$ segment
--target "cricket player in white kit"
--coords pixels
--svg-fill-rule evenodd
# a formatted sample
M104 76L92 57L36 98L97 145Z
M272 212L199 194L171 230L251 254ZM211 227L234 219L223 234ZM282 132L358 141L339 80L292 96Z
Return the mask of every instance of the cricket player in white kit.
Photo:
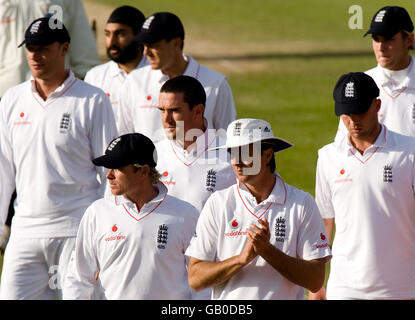
M127 77L134 71L148 65L147 59L143 54L143 45L137 42L134 38L139 33L145 18L141 11L131 6L124 5L115 9L111 14L107 21L105 28L105 35L107 56L111 60L95 67L88 71L85 77L85 81L102 89L110 99L116 119L120 103L119 93Z
M200 215L194 237L185 254L190 256L189 269L189 284L195 291L213 286L212 299L258 300L269 299L304 299L304 287L316 292L323 285L325 272L325 263L330 259L330 250L320 214L312 196L285 183L279 175L274 173L275 167L274 153L293 146L288 142L275 137L268 122L256 119L237 119L228 126L226 148L231 154L231 162L238 180L236 184L226 189L215 192L207 201Z
M214 151L208 151L208 149L225 144L225 139L218 136L216 130L209 127L209 123L204 117L206 96L203 86L193 77L181 75L165 82L160 91L159 104L162 124L168 139L161 140L156 146L159 156L157 168L162 175L160 180L169 188L169 194L189 202L201 211L206 201L213 192L229 187L237 181L225 149L221 153Z
M116 126L110 103L103 91L75 78L73 73L64 67L69 46L70 38L66 28L49 28L49 18L41 18L32 22L26 31L24 43L28 62L32 72L31 79L6 91L0 102L0 226L3 226L12 192L16 187L15 215L12 222L11 238L5 252L0 289L0 299L51 299L60 294L60 277L64 274L75 239L79 223L86 208L94 201L103 195L104 187L97 178L105 182L105 171L90 164L92 159L102 153L108 143L117 133Z
M388 129L386 125L379 123L377 114L381 107L381 102L378 98L379 90L372 78L366 74L358 72L342 75L336 84L333 95L335 102L335 114L341 118L349 132L343 139L327 145L319 150L316 179L316 201L325 223L327 232L331 240L334 226L336 227L333 248L333 255L327 287L327 299L415 299L415 293L415 158L415 138L396 133ZM324 287L317 295L311 298L318 299L324 298Z
M98 280L103 290L104 299L156 299L160 300L171 299L190 299L191 291L187 281L187 265L184 253L194 233L199 212L188 203L167 194L167 188L158 180L160 176L156 168L157 151L150 139L138 133L121 135L110 143L104 155L93 160L94 164L109 168L107 176L113 196L97 200L87 210L81 222L76 242L76 249L64 287L64 299L91 299L96 284L93 275L100 269Z
M415 137L415 60L410 54L409 50L413 48L414 42L414 27L411 19L408 13L404 8L396 6L388 6L379 9L373 17L370 28L365 35L371 34L373 51L378 63L376 67L365 72L375 80L380 92L379 97L382 102L378 115L379 122L386 125L391 130L398 133ZM341 140L348 132L342 120L339 120L339 128L335 140Z
M126 82L121 95L121 102L118 125L121 134L131 132L139 132L151 138L155 143L164 138L164 132L162 128L160 114L158 110L158 99L161 86L168 80L182 74L194 77L202 84L205 89L207 97L204 116L213 129L226 129L227 125L236 118L235 105L230 87L225 77L221 74L201 65L188 55L183 54L184 36L184 28L179 18L174 14L167 12L160 12L152 15L145 21L136 39L144 45L144 53L149 61L149 65L132 74Z

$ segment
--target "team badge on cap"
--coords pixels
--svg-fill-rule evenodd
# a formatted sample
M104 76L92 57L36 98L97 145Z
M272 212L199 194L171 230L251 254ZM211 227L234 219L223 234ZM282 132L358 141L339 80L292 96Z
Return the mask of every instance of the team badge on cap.
M354 83L352 82L350 82L346 84L345 91L345 97L354 97Z

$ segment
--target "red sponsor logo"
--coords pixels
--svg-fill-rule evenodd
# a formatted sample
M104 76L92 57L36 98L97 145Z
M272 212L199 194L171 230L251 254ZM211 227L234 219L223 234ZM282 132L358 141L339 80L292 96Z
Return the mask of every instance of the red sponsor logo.
M234 229L238 227L239 225L239 221L238 223L237 219L234 219L231 223L232 228Z
M341 168L340 173L342 176L345 172L345 170L343 169L342 170Z
M126 239L126 236L120 235L116 235L118 236L113 236L105 238L105 241L110 242L108 241L122 240Z
M327 243L325 243L321 245L316 245L316 248L322 248L329 247L329 244Z
M322 233L320 233L320 238L323 240L327 239L326 238L326 236Z
M115 223L113 227L112 226L112 231L115 232L119 229L118 228Z
M224 236L227 237L243 236L245 236L247 235L247 232L245 231L231 231L233 232L225 233Z

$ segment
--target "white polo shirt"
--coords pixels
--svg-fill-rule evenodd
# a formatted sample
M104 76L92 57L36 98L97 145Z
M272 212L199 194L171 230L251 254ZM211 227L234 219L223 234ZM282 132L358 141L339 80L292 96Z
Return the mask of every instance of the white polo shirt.
M164 138L164 132L162 128L160 111L158 109L158 102L160 90L162 86L169 78L159 70L153 70L149 65L130 75L123 88L120 101L120 109L118 123L120 134L135 132L141 133L151 138L154 143ZM183 56L189 63L183 75L191 76L200 81L206 92L206 101L204 115L213 129L217 129L221 128L225 130L230 122L236 119L236 114L234 102L230 87L225 77L221 74L197 63L194 59L187 55Z
M84 81L89 83L103 90L107 95L111 102L115 117L117 122L117 116L119 105L119 97L121 88L124 83L126 78L133 72L149 64L145 56L143 56L136 68L129 73L127 73L119 67L117 63L111 60L106 63L97 66L88 71L85 77Z
M70 72L68 78L44 101L37 93L33 79L7 90L0 103L0 227L4 224L7 215L10 198L16 186L17 198L15 204L15 214L12 224L12 231L22 237L32 237L37 238L75 236L78 228L79 222L86 208L94 201L103 196L104 188L97 179L97 173L102 181L106 181L104 168L93 165L92 159L103 154L109 142L118 135L110 103L103 91L78 79Z
M380 91L379 98L381 101L381 107L378 113L379 122L385 124L390 130L404 135L415 136L415 61L412 56L410 64L405 70L394 71L383 68L379 65L376 67L365 72L374 79ZM340 119L338 132L335 138L336 141L343 138L348 132L342 121Z
M351 144L348 137L328 145L319 150L316 180L316 201L323 218L335 218L336 232L333 247L333 257L331 261L331 269L327 287L327 297L333 299L415 299L415 193L415 138L405 136L392 132L382 125L382 131L374 144L361 155Z
M157 143L156 146L158 156L157 167L158 171L162 174L161 180L168 188L170 195L175 196L190 203L197 208L200 213L206 201L215 191L227 188L236 183L236 177L229 161L229 157L225 149L220 149L221 153L214 151L207 151L208 149L223 145L224 141L217 136L215 130L208 128L203 135L199 136L195 142L195 147L189 152L173 140L165 139Z
M178 199L167 194L167 188L160 182L156 186L159 191L157 196L138 210L135 204L122 196L100 199L93 203L87 210L81 222L70 272L64 282L63 295L64 299L91 299L96 284L93 275L100 269L99 280L106 299L155 299L159 300L170 299L190 299L190 288L188 284L186 258L184 253L194 233L198 215L197 210L187 202Z
M186 251L186 255L205 261L222 261L241 253L247 241L246 229L253 223L257 224L258 219L266 218L270 225L271 237L270 242L276 247L288 255L306 260L322 258L330 255L330 250L323 223L316 205L311 195L285 183L277 174L273 190L267 199L258 204L253 196L242 183L238 183L226 189L215 192L207 201L198 221L196 233L189 247ZM304 289L286 279L259 255L226 282L213 288L212 299L252 300L277 299L304 299Z

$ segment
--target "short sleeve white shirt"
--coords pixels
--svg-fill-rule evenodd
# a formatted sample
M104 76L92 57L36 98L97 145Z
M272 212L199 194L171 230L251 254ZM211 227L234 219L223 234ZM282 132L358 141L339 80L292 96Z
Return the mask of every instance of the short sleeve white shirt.
M189 152L176 142L172 140L165 139L157 143L156 146L158 156L157 167L158 171L162 174L161 181L169 188L169 194L177 197L190 203L196 207L200 212L209 196L211 196L215 191L227 188L236 182L236 178L225 149L220 150L224 152L208 151L208 149L224 144L215 133L215 130L208 128L203 135L199 136L195 143L195 147Z
M135 69L129 73L127 73L119 67L117 63L111 60L106 63L97 66L88 71L85 77L85 82L89 83L103 90L107 95L111 102L115 117L117 122L118 109L120 104L119 99L120 91L127 77L133 72L149 64L147 60L144 55Z
M29 80L6 91L0 102L0 191L0 226L4 223L7 214L10 198L15 187L17 192L12 230L24 237L44 237L75 236L78 228L79 222L86 208L94 201L104 195L104 187L99 181L105 181L105 169L94 165L91 160L102 155L110 141L118 135L114 118L109 101L103 91L78 79L70 72L68 78L44 101L36 91L34 80Z
M414 275L415 255L415 192L415 138L401 135L389 130L383 125L382 130L375 143L361 155L351 144L348 136L319 150L316 180L316 201L323 218L335 218L336 230L333 246L333 255L327 289L328 298L335 299L355 298L360 299L415 299L415 279Z
M191 291L188 284L186 258L184 253L194 233L198 214L197 210L188 203L168 195L166 187L160 183L155 186L159 189L159 194L139 210L135 204L122 196L100 199L93 203L87 210L81 222L76 243L75 251L68 276L65 280L63 291L64 299L91 299L96 286L94 275L96 271L100 270L99 276L100 286L103 290L104 297L111 300L128 299L153 300L190 299Z
M208 199L202 211L197 224L196 234L185 254L203 261L223 261L242 252L247 240L246 229L253 223L257 223L258 219L266 218L270 224L271 236L270 242L281 251L293 257L309 260L330 256L330 250L325 233L324 226L317 207L312 196L285 183L277 174L273 190L267 199L258 204L253 196L242 183L238 183L224 190L217 191ZM261 257L257 257L226 282L213 288L212 299L218 299L251 300L278 299L304 299L304 289L286 279Z

